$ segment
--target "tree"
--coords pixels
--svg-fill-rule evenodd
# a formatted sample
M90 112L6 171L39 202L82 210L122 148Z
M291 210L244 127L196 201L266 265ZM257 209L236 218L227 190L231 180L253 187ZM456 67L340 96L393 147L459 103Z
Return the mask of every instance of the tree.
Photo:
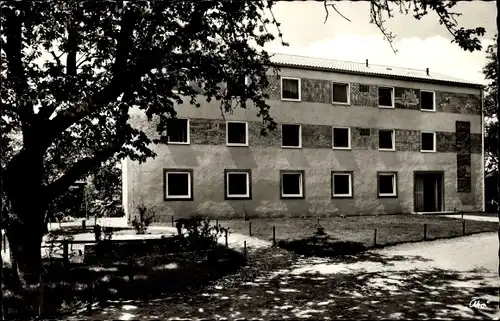
M497 105L497 90L498 92L497 71L498 66L497 57L497 34L494 39L495 43L487 47L487 56L488 62L483 69L483 73L486 79L491 82L486 87L485 92L484 109L488 122L485 129L485 152L488 159L487 168L488 173L493 172L498 170L499 153L498 146L498 120L496 107Z
M266 74L271 65L268 53L262 49L264 44L276 38L266 27L280 28L272 13L273 1L131 1L125 2L65 1L1 1L1 108L2 152L6 154L2 159L2 198L6 203L2 215L13 257L13 269L23 290L37 282L41 267L40 247L44 229L45 213L50 203L65 192L69 186L112 157L132 159L141 162L156 155L149 147L151 143L164 143L166 137L154 138L131 126L128 121L131 106L136 106L151 119L159 119L158 134L166 129L167 119L175 116L174 103L188 102L199 106L196 90L186 85L186 81L196 81L208 101L215 99L220 102L222 114L236 107L246 108L249 99L258 110L263 122L263 132L276 126L270 115L262 89L268 85ZM221 84L237 79L247 75L252 81L238 98L231 97ZM176 86L182 92L182 96L172 91ZM12 137L20 138L17 146Z

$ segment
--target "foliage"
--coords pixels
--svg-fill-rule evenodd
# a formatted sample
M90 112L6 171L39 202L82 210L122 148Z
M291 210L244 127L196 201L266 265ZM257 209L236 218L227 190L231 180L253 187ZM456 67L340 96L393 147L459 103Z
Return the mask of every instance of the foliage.
M134 218L131 223L134 228L135 229L137 234L145 234L146 231L149 226L153 221L156 214L154 208L147 207L147 206L143 204L140 204L136 206L137 211L137 215L134 216Z
M206 242L216 244L221 237L228 233L228 229L221 227L221 224L215 225L210 225L210 219L199 216L192 216L192 217L185 219L178 220L178 222L182 224L184 230L181 234L187 242L189 244L194 245Z
M497 70L498 66L497 55L497 36L495 34L494 43L488 47L486 51L488 61L483 69L483 73L485 77L489 82L485 90L484 104L485 114L488 120L485 130L485 152L488 160L486 164L487 166L486 171L491 172L497 170L499 162L498 137L498 126L497 103L498 86L497 81Z

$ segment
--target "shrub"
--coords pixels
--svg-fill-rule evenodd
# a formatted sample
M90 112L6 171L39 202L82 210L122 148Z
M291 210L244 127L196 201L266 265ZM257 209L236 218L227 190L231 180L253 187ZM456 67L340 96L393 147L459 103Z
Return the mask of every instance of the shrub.
M220 224L218 226L210 225L210 219L197 216L193 216L186 219L181 219L177 220L177 229L181 232L180 235L182 237L186 240L188 244L195 246L204 243L212 244L216 244L221 236L223 236L227 229L221 227ZM184 227L184 233L182 233L182 227Z
M156 214L154 209L150 208L143 204L139 204L136 208L138 213L137 214L134 218L131 223L137 234L145 234L146 231L149 226L152 222Z

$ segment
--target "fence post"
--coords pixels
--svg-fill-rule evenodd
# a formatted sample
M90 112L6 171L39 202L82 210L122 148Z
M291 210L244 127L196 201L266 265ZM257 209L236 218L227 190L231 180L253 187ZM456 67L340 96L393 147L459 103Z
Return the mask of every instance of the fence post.
M218 218L216 218L216 231L218 232L219 231L219 227Z
M427 238L427 223L424 223L424 242Z
M251 220L249 223L249 236L252 236L251 224Z
M85 231L86 227L86 221L84 218L82 221L82 229L84 229Z
M172 216L171 219L171 224L173 228L174 226L174 216Z
M88 286L87 286L89 293L87 308L87 311L90 312L92 311L93 295L93 283L91 278L89 278L88 282Z
M244 255L246 261L247 259L247 250L246 239L244 242Z
M462 230L464 236L466 233L466 222L464 219L462 222Z
M39 318L42 318L43 314L44 296L43 276L43 273L41 273L39 277L39 287L40 295L38 309L38 314Z
M226 228L225 233L225 246L228 247L228 231Z
M275 226L273 226L273 246L277 245L276 244L276 239Z
M373 246L376 246L377 242L377 228L375 228L374 231L374 235Z
M68 241L66 240L64 240L62 241L63 245L63 264L66 266L68 264L69 260L68 245Z
M464 216L464 212L462 210L461 213L461 217L463 221Z
M317 224L319 227L320 223L320 219L318 216L317 220Z

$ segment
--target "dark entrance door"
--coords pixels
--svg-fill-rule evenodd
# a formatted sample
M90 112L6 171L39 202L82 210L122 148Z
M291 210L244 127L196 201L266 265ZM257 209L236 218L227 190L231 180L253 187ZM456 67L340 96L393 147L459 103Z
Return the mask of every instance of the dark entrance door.
M415 212L438 212L443 210L443 173L429 172L417 172L415 175L415 194L414 196Z

